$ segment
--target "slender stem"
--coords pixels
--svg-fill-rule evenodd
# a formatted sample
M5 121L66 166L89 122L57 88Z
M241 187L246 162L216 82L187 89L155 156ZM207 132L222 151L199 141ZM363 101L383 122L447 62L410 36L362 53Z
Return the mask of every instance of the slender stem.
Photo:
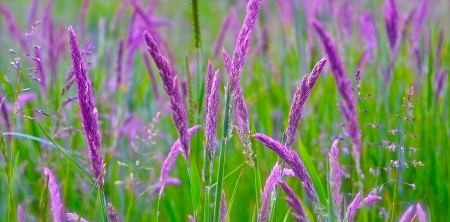
M222 187L223 187L224 172L225 166L225 150L228 138L227 138L229 123L230 114L229 116L230 109L229 111L230 103L230 94L228 89L227 91L226 101L225 118L223 124L223 135L222 140L219 157L219 166L217 179L217 183L214 211L214 222L218 222L219 220L220 204Z

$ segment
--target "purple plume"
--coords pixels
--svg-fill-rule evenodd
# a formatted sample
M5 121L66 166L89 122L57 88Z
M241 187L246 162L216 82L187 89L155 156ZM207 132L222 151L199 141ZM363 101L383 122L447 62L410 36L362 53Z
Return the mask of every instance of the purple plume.
M206 125L205 134L207 147L209 150L209 154L208 158L211 163L210 165L210 169L212 172L212 164L214 157L216 146L217 141L216 136L218 116L219 99L220 81L220 73L218 68L213 78L210 94L208 96L208 103L206 109L207 110L206 115Z
M161 77L163 84L163 86L166 92L169 96L172 94L173 81L173 77L172 70L167 60L164 56L162 56L161 52L157 44L151 35L146 31L144 33L144 38L148 47L148 50L152 57L156 65L159 70L159 74Z
M190 141L187 130L188 128L187 122L186 111L184 107L181 93L180 88L178 85L178 79L176 75L173 80L173 90L170 96L170 106L172 110L172 118L175 125L178 131L180 139L182 145L181 149L185 159L188 159L189 153L189 145Z
M88 143L89 153L91 161L91 165L98 187L103 186L103 175L102 171L103 167L103 158L99 151L101 144L100 134L98 128L98 112L95 106L91 84L88 78L86 68L75 33L70 25L69 30L71 54L73 66L73 71L76 78L78 95L78 99L82 116L82 123Z
M385 17L385 25L386 31L388 38L389 45L392 52L394 51L396 46L398 35L398 15L397 8L395 2L395 0L386 0L384 5Z
M66 217L67 221L72 222L78 222L79 215L75 213L66 213ZM82 217L81 216L79 222L88 222L88 220L87 220Z
M347 132L353 147L352 154L354 159L356 163L356 168L362 177L362 172L360 166L360 157L361 149L360 132L357 119L355 101L351 84L348 78L340 58L337 52L336 46L331 38L319 22L313 20L313 25L322 41L324 50L327 54L335 82L337 86L337 90L344 102L344 104L349 114L348 118L346 118Z
M296 214L292 214L293 217L298 221L304 222L305 221L309 221L309 219L300 201L293 191L288 185L288 184L283 181L279 180L278 183L288 197L285 197L285 200L291 208L295 210Z
M228 75L230 75L231 71L231 60L228 54L224 48L222 50L222 56L223 64L226 70Z
M254 163L254 157L249 138L250 134L248 123L248 114L242 90L239 85L240 74L243 68L250 45L251 33L255 26L260 8L262 0L251 0L247 2L246 15L241 30L237 39L233 54L229 71L229 83L228 88L230 95L233 119L237 127L238 134L244 149L243 153L247 160L247 163L252 166Z
M359 192L355 197L352 202L348 205L346 213L346 216L347 222L353 222L357 210L360 209L363 205L370 205L377 201L381 200L382 198L371 193L362 201L361 200L361 193Z
M212 86L214 77L214 73L212 63L209 59L208 61L206 70L205 81L205 92L204 105L207 114L208 110L207 108L209 103L208 101Z
M364 205L372 205L375 201L379 201L383 199L379 196L374 195L370 193L369 194L363 201Z
M144 33L144 38L148 46L148 50L153 58L154 61L159 70L159 73L162 79L164 88L166 92L170 98L170 104L172 111L172 118L176 127L181 141L183 153L182 153L184 157L187 161L189 154L189 137L187 131L187 122L186 111L184 107L181 93L180 88L178 85L178 80L176 76L172 79L172 71L170 67L168 62L165 57L161 55L161 52L158 46L150 34L146 30Z
M259 222L265 222L269 214L269 211L270 197L273 190L276 186L279 179L281 170L281 166L277 163L276 162L270 173L267 179L261 195L261 205L257 220Z
M344 196L340 193L340 189L342 184L342 168L339 162L339 149L338 145L339 139L336 138L332 143L330 151L328 152L329 164L330 168L329 175L330 189L332 190L331 194L333 203L334 211L337 217L337 221L341 221L341 208L343 197Z
M436 83L435 92L435 96L436 100L438 100L442 89L442 87L444 83L444 79L448 72L448 69L445 69L439 74L438 75Z
M19 204L17 208L17 221L20 222L25 222L25 217L23 209L21 204Z
M309 95L311 90L319 76L323 68L326 63L326 55L315 65L312 71L309 75L305 75L302 79L300 86L297 89L294 95L290 110L289 115L288 121L286 129L284 133L284 139L283 137L284 144L287 148L291 148L295 140L297 131L300 124L301 117L304 104Z
M53 221L58 222L64 222L65 218L64 209L60 199L60 193L58 184L57 184L55 179L51 170L45 167L44 170L45 175L48 177L48 186L51 199L51 210L53 214Z
M219 221L221 222L225 222L227 211L226 201L225 196L225 192L226 191L222 190L221 195L220 205L219 216Z
M230 92L232 96L236 89L239 84L240 74L244 65L246 59L247 53L249 49L251 32L255 26L259 11L262 0L250 0L247 4L246 10L247 12L245 17L244 22L238 37L233 54L233 57L231 62L230 85Z
M428 221L426 219L426 214L423 210L420 204L418 203L417 202L416 207L417 213L419 221L420 222L424 222Z
M22 32L19 27L18 27L10 10L5 6L1 4L0 5L0 14L2 14L8 27L11 36L18 40L22 47L25 48L26 46L26 41Z
M358 193L351 203L349 205L347 208L346 214L346 218L348 222L352 222L354 221L354 217L355 215L357 210L362 207L361 199L360 195L362 194Z
M169 177L164 180L164 186L169 185L177 185L181 184L181 180L177 178ZM149 192L151 197L157 194L161 191L161 186L159 182L158 183L153 185Z
M293 171L295 175L301 182L304 191L310 200L312 204L315 213L319 219L323 219L325 216L323 210L323 206L320 204L317 193L310 177L303 163L296 152L289 149L284 146L279 142L261 133L257 133L252 136L259 140L267 147L271 149L278 154L279 157L283 160L290 166Z
M409 222L411 221L415 214L415 205L413 204L414 205L410 205L406 211L404 212L399 221L400 222Z
M412 28L412 33L411 31L412 37L412 41L415 49L416 47L417 49L419 41L422 28L426 16L428 5L428 0L422 0L418 6L417 5L417 10L415 14L414 21Z
M362 34L363 34L365 41L365 43L366 51L371 51L375 49L377 45L377 38L375 22L373 18L373 17L369 11L365 11L362 15L359 16L359 20Z
M111 203L108 203L108 208L107 213L109 218L111 222L120 222L120 219L116 211Z
M164 186L168 173L173 166L176 160L176 158L180 149L181 144L180 139L177 139L174 143L167 157L164 161L161 168L160 179L159 178L160 194L163 190ZM190 136L194 133L201 127L200 124L188 129L188 135Z
M116 65L117 81L117 86L119 86L121 85L123 80L122 79L122 62L123 58L124 42L122 38L119 42L118 49Z

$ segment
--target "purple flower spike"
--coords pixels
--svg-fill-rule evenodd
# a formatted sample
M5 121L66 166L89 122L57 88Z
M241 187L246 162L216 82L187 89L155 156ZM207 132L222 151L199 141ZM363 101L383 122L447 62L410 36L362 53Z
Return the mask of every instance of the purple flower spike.
M225 196L225 192L226 191L222 190L220 203L219 220L221 222L225 222L227 211L226 201Z
M220 81L220 73L218 68L213 78L208 101L209 101L206 108L207 112L206 117L206 125L205 134L207 146L209 150L209 154L208 158L211 163L210 165L210 169L212 172L212 164L216 148L217 141L216 136L218 116L219 99Z
M291 208L295 210L297 214L292 214L296 221L309 221L309 219L300 201L293 191L288 185L288 184L283 181L279 180L278 183L281 187L288 197L285 198L285 200Z
M167 157L164 161L161 168L160 179L159 178L160 193L162 193L164 186L168 173L173 166L176 160L176 158L180 149L181 144L180 139L177 139L174 143ZM202 126L198 125L197 125L187 130L189 136L190 136L194 133Z
M415 205L411 205L403 214L400 219L399 222L410 222L414 216L415 214Z
M338 92L342 98L344 102L345 107L349 114L346 119L347 131L348 135L353 147L352 154L356 164L356 167L362 178L363 177L360 165L360 157L361 149L360 132L357 119L355 101L351 84L348 78L344 69L340 58L337 52L336 46L328 34L319 22L313 20L313 25L322 41L324 49L328 56L329 61Z
M310 74L303 77L300 85L297 89L294 95L290 110L289 115L287 126L285 131L283 140L284 144L287 148L291 148L295 140L296 134L297 133L301 118L303 106L304 106L305 102L309 95L311 90L318 78L326 62L326 55L316 64Z
M261 204L260 211L258 215L258 222L265 222L269 214L269 210L270 198L271 193L275 187L279 178L281 169L281 166L277 163L276 162L270 173L267 179L261 196Z
M186 111L183 104L183 100L178 82L178 80L176 76L172 79L173 74L169 64L166 58L161 55L161 51L151 35L146 31L144 33L144 38L149 48L148 49L159 71L163 84L165 91L169 95L170 99L170 104L172 111L172 118L176 127L181 141L182 147L181 146L183 156L187 161L189 154L189 137L187 131L187 122Z
M226 70L228 75L230 74L231 70L231 60L228 54L224 48L222 50L222 56L223 64Z
M208 61L206 70L205 81L205 97L204 106L206 110L207 113L208 111L208 106L209 102L208 101L211 91L213 81L214 77L214 73L212 65L212 63L209 59Z
M17 221L20 222L25 222L25 217L22 206L20 203L17 208Z
M420 204L418 203L417 202L416 208L419 221L420 222L424 222L428 221L426 219L426 214L423 210Z
M384 5L385 17L385 26L390 48L392 52L394 51L396 46L398 35L398 14L396 5L394 0L386 0Z
M172 93L170 96L170 106L172 110L172 118L175 125L179 134L180 140L182 145L181 149L185 159L188 159L189 153L189 146L190 140L188 135L187 128L188 127L187 122L186 111L184 107L181 93L180 88L178 85L178 79L176 75L173 81Z
M304 191L310 200L312 204L315 213L320 220L324 220L326 216L323 211L324 207L320 204L317 193L310 177L303 163L299 157L297 153L289 149L284 146L279 142L261 133L257 133L252 136L259 140L267 147L271 149L278 154L278 156L286 162L292 169L295 175L301 182Z
M362 194L358 193L351 203L349 205L347 208L346 215L347 222L352 222L354 221L354 217L356 213L357 210L362 207L361 199L360 195Z
M343 198L343 196L340 192L340 190L342 183L342 167L340 166L339 159L339 150L338 145L339 139L335 139L332 144L331 148L328 154L330 169L329 173L329 177L330 187L332 191L332 199L333 203L334 211L337 217L337 221L341 221L341 206Z
M69 30L71 54L73 65L73 71L76 78L78 95L78 99L80 106L82 117L82 123L88 143L89 153L91 161L91 165L98 187L102 187L103 183L103 175L102 171L103 167L103 158L99 151L101 144L100 134L98 128L98 112L95 106L94 101L91 84L88 78L86 68L75 33L70 25Z
M59 187L55 179L51 170L45 167L44 170L45 175L48 177L48 186L50 194L51 200L51 210L53 214L53 221L58 222L64 222L65 220L64 208L61 202L60 197Z
M382 198L378 196L371 194L369 194L363 201L364 205L372 205L375 201L379 201L383 199Z
M120 222L120 220L119 216L118 216L116 211L111 203L108 203L108 208L107 213L109 218L111 222Z
M144 38L148 47L149 47L148 50L152 57L159 71L163 84L163 86L166 92L169 96L172 94L173 78L172 80L173 76L172 71L168 62L166 58L162 56L161 52L157 44L151 35L146 31L144 33Z
M247 53L249 49L251 32L255 26L259 11L262 0L251 0L247 2L246 12L247 12L245 17L244 22L238 37L233 54L231 66L230 81L230 91L232 96L236 89L239 84L240 74L246 60Z

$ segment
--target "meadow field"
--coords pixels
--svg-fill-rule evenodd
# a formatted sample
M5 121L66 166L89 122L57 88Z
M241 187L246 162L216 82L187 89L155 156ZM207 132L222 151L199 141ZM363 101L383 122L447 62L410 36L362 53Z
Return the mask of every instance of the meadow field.
M121 0L0 0L0 221L221 221L271 221L447 221L450 217L450 79L447 72L450 67L450 1L438 0Z

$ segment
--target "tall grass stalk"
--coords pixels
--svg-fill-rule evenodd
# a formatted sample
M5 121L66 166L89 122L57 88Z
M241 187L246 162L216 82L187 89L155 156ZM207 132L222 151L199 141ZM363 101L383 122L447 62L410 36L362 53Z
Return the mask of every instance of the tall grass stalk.
M216 193L214 209L214 222L219 222L220 203L221 195L220 195L223 187L223 183L225 166L225 155L226 155L225 151L227 142L229 138L228 131L229 131L230 109L230 98L229 85L227 85L226 101L225 108L225 116L223 124L222 139L220 150L219 159L219 165L216 185Z

